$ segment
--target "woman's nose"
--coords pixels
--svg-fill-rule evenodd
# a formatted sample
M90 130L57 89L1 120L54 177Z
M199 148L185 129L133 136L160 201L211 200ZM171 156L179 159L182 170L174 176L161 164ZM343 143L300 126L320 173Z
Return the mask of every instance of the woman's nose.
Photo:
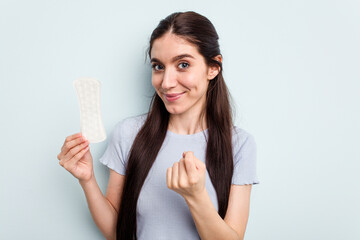
M164 72L164 73L161 86L164 89L169 89L175 87L177 83L176 77L176 73L172 70L170 69L166 69Z

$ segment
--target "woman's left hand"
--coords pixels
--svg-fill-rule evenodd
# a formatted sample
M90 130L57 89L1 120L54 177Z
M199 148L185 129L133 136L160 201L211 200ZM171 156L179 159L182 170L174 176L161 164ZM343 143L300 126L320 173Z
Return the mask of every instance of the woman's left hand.
M173 167L167 168L167 184L168 188L173 190L181 195L185 198L192 198L197 196L201 194L205 189L205 178L206 168L205 164L194 156L193 152L189 151L183 153L183 158L178 162L174 162Z

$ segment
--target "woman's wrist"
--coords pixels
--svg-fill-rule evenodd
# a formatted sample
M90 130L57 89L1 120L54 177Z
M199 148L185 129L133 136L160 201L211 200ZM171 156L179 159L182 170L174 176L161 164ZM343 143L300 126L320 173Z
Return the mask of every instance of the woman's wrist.
M191 196L184 197L185 200L189 207L195 206L199 203L203 203L205 201L209 198L210 199L206 188L204 188L204 190L196 195L194 196L189 197Z
M81 179L78 180L80 184L83 188L90 185L95 182L96 182L95 176L93 171L90 178L86 180L83 179L79 180Z

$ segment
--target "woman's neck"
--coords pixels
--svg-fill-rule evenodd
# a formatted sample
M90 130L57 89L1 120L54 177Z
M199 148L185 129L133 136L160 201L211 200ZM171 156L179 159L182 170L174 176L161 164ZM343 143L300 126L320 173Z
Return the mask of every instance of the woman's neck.
M168 126L168 130L177 134L189 135L192 134L203 131L207 128L206 120L206 116L204 115L203 119L199 119L200 117L200 113L196 114L198 115L192 114L170 114L169 124Z

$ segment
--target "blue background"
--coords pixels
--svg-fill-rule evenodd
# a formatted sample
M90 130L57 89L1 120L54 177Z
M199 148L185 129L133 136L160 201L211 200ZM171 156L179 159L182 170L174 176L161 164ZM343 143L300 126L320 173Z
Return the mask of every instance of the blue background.
M224 76L236 104L237 112L236 125L253 134L258 146L257 168L260 184L252 188L250 215L245 238L249 240L264 239L291 240L316 239L360 239L360 200L359 183L360 155L359 151L360 119L360 70L360 5L359 1L281 0L265 1L192 1L61 1L47 0L21 1L0 0L0 158L0 239L103 239L92 219L81 187L73 176L58 164L57 156L66 136L80 131L80 117L77 99L72 83L77 77L94 77L102 83L101 107L104 124L108 137L116 123L124 118L147 112L152 92L150 63L145 61L145 54L151 32L161 19L173 12L193 10L208 17L217 29L224 61ZM107 146L107 141L90 145L97 182L105 194L108 178L108 169L97 161Z

